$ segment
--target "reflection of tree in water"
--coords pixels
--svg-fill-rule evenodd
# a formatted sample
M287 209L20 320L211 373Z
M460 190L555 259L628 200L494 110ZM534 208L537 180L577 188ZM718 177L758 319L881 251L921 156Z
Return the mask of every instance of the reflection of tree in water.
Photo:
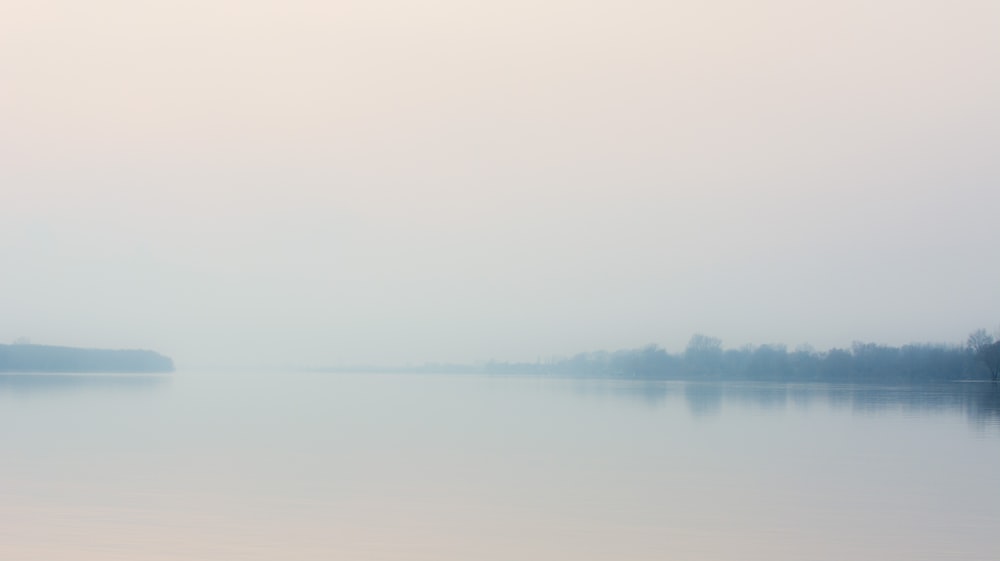
M788 405L790 386L783 384L734 384L727 389L727 395L731 392L746 401L750 401L754 405L764 409L784 409Z
M146 375L111 375L89 374L15 374L1 373L0 378L0 395L27 396L53 393L116 390L129 391L154 389L167 383L170 376Z
M588 380L577 382L574 386L573 390L576 395L583 396L612 397L626 399L630 401L640 401L651 407L657 407L663 405L670 396L679 392L680 385L675 382L645 381L638 380L634 381L604 380Z
M994 383L987 384L966 384L970 386L981 386L978 391L972 392L972 397L969 401L967 408L967 412L970 419L977 424L986 425L994 425L1000 427L1000 384Z
M721 412L723 402L724 388L722 384L704 383L687 383L684 387L684 396L691 414L696 417L703 417L716 416Z
M830 400L836 407L849 407L853 412L861 414L881 414L889 410L899 410L908 414L963 412L972 420L989 424L1000 424L1000 385L989 383L970 382L946 384L909 386L888 388L857 386L830 391L839 394L844 399Z
M976 424L1000 426L1000 384L975 382L897 386L893 387L860 384L705 382L600 381L591 380L575 387L576 394L620 398L641 402L650 407L670 407L674 397L683 396L690 413L696 417L711 417L721 413L724 403L731 406L749 406L767 410L779 410L791 406L803 409L821 405L862 415L878 415L896 411L912 415L934 413L963 413Z
M979 423L1000 425L1000 385L992 383L956 383L916 385L889 387L864 385L792 384L776 384L752 385L726 384L726 397L736 402L748 403L765 408L776 408L785 406L785 398L800 406L808 407L818 402L825 402L835 409L848 409L857 414L881 414L894 410L910 414L965 412L969 418Z

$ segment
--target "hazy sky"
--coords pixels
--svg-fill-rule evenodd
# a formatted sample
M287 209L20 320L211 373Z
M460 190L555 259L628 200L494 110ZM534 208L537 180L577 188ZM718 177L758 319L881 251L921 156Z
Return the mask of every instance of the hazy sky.
M88 1L55 1L7 4L0 29L0 343L25 335L37 343L156 349L174 357L179 366L398 363L431 361L520 360L657 343L679 352L694 331L719 336L727 346L780 342L828 348L860 340L896 344L918 341L960 342L974 328L1000 325L1000 1L519 1Z

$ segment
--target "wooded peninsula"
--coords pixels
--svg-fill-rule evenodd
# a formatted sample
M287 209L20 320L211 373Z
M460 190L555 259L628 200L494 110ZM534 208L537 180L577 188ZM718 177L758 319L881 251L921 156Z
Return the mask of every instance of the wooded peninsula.
M155 352L147 350L110 350L27 344L0 345L0 372L75 373L162 373L175 371L172 359Z

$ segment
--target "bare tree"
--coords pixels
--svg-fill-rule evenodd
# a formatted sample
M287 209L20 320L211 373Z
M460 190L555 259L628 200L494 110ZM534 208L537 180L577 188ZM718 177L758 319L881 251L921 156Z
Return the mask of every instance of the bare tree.
M988 333L983 329L979 329L970 334L967 342L969 349L973 352L977 359L984 363L990 372L992 380L996 381L1000 380L1000 341L994 341L993 336Z
M985 348L993 344L994 340L992 336L984 329L980 328L969 335L967 342L968 347L976 353L978 353Z

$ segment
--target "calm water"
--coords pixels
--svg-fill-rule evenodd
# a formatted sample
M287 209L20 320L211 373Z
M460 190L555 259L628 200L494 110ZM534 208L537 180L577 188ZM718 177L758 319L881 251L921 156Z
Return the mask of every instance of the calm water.
M805 385L696 384L463 376L181 373L167 378L94 376L0 376L0 559L17 561L160 560L768 560L1000 560L1000 388L973 383L919 388L870 388Z

